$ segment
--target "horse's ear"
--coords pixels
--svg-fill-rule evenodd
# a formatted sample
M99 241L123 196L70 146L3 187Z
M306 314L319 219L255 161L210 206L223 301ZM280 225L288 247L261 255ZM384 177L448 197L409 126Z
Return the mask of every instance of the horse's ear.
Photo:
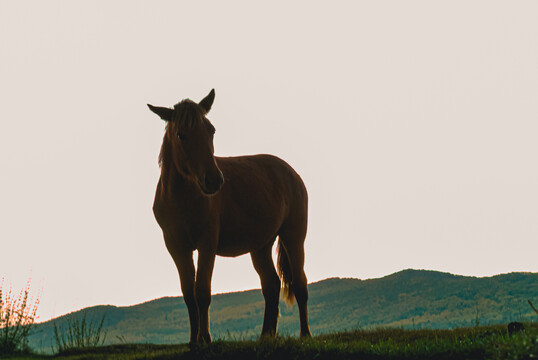
M172 115L173 111L172 109L163 107L156 107L149 104L147 104L147 105L151 111L159 116L162 120L169 121L172 119Z
M207 114L208 111L209 112L214 101L215 95L215 91L213 88L208 95L202 100L199 102L199 106L201 106Z

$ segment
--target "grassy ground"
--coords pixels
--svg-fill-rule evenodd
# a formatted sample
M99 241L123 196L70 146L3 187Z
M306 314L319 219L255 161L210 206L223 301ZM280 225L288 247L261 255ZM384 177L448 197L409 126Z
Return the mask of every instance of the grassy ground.
M248 341L215 340L212 344L189 347L185 344L179 345L124 344L69 351L55 356L21 355L13 358L21 359L25 358L66 359L216 359L275 359L281 360L294 359L473 359L529 359L538 357L538 326L531 324L525 324L525 330L511 335L507 331L507 327L502 325L444 330L412 330L392 329L358 330L316 336L311 339L300 339L288 337L280 337L274 340Z

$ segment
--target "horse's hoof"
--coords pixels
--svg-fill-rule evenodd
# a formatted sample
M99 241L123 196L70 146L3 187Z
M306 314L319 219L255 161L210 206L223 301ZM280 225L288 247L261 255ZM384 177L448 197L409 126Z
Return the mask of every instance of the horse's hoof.
M198 343L203 344L208 344L212 342L212 340L210 334L200 334L198 337Z
M276 331L265 331L267 332L262 332L259 339L260 341L265 340L269 340L274 339L278 336L277 335Z

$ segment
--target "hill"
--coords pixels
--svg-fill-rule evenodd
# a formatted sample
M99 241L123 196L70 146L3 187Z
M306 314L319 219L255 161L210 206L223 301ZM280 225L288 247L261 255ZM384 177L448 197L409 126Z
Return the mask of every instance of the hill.
M455 275L433 271L417 270L405 270L382 278L365 280L346 278L333 278L309 284L309 307L311 330L315 334L353 329L378 327L429 328L437 329L500 323L518 320L528 321L536 319L536 315L527 304L527 299L538 301L538 273L513 273L481 278ZM88 308L38 325L36 330L30 338L30 346L35 349L49 349L53 341L53 322L64 323L68 317L79 316L85 311L89 318L98 318L106 311L106 319L104 329L107 333L107 343L149 343L166 344L187 342L189 338L189 325L186 307L181 297L167 297L128 307L100 306ZM261 330L264 307L264 301L259 289L240 292L214 295L210 311L212 335L216 338L248 338L258 336ZM281 302L281 316L279 322L279 334L298 335L299 324L296 306L290 307Z

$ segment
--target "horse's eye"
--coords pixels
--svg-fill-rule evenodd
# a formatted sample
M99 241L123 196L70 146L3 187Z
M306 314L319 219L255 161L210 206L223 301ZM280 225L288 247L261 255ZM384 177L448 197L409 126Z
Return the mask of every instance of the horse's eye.
M185 139L185 135L180 133L178 133L177 136L179 140L183 140Z

